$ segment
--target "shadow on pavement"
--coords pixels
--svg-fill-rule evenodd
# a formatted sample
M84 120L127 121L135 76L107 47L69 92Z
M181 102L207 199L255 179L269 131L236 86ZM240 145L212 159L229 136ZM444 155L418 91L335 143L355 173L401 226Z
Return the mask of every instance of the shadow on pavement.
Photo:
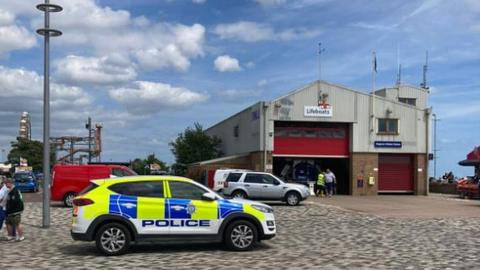
M226 249L222 243L178 243L164 244L142 243L140 244L132 244L127 254L144 253L173 253L196 252L233 252ZM96 248L94 242L87 243L66 245L59 247L59 251L64 255L79 256L86 256L97 255L103 256ZM271 247L260 242L251 252L270 249Z

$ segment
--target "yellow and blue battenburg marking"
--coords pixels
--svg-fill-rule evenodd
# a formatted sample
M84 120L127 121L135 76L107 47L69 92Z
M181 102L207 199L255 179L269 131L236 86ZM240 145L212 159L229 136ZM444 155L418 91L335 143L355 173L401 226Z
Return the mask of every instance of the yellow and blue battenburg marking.
M238 203L227 200L220 200L213 202L200 202L187 199L174 199L168 198L164 200L164 217L160 218L169 219L224 219L234 213L242 213L247 211L242 203ZM137 214L140 207L137 196L115 195L111 194L109 201L109 213L131 219L137 219ZM154 218L152 215L150 218Z
M109 204L109 213L119 215L127 218L136 219L137 217L137 208L138 203L137 201L137 197L133 196L119 195L110 195Z
M229 215L233 213L242 213L243 211L243 204L231 202L227 200L220 200L218 203L218 209L219 209L217 218L219 219L223 219L227 217Z

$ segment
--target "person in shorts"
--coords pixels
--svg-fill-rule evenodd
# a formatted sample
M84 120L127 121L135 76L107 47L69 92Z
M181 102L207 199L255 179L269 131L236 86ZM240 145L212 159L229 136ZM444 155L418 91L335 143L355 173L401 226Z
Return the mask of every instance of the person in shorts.
M6 207L6 221L7 229L8 233L7 240L11 241L13 240L20 241L24 241L23 229L20 224L21 222L21 215L24 209L24 205L22 196L20 192L17 187L15 187L11 179L7 179L5 183L9 191L7 198ZM15 237L13 231L15 227L16 232Z

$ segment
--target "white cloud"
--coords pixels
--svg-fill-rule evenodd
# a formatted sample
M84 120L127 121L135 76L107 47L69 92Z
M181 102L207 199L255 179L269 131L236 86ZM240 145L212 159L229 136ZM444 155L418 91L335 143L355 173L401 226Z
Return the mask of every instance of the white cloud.
M265 79L261 79L263 80L261 80L256 84L260 87L264 86L269 82Z
M31 48L36 45L36 39L33 33L29 31L24 27L15 24L15 15L7 10L0 9L0 56L8 53L15 50L27 49Z
M244 90L230 89L226 89L228 90L220 91L219 90L218 95L224 97L228 99L234 100L239 98L254 97L259 96L261 93L261 91L255 90Z
M239 71L243 69L239 66L239 61L235 58L231 57L227 55L221 55L223 56L218 56L214 61L214 65L216 70L220 72L230 72Z
M286 3L286 0L253 0L256 2L261 5L265 7L275 6L276 5L280 5Z
M245 66L249 68L254 68L255 67L255 63L252 61L250 61L246 63Z
M151 21L144 16L132 17L129 11L123 10L115 10L108 7L102 7L93 0L59 0L58 3L64 7L64 11L57 14L52 14L52 26L62 31L64 35L56 39L57 43L69 45L88 46L93 48L96 55L104 56L114 53L127 55L138 62L139 66L150 70L163 69L171 69L179 71L187 71L191 64L191 60L204 55L205 28L201 24L185 25ZM37 17L32 22L33 28L38 28L43 24L43 20Z
M149 114L167 110L180 109L199 103L206 101L208 97L206 94L179 87L174 87L168 84L143 81L137 81L130 87L115 89L109 91L110 96L115 100L125 106L129 112L136 114Z
M226 24L220 24L215 27L213 31L216 34L222 39L229 39L250 42L254 42L272 40L289 40L314 37L318 35L321 32L317 29L297 28L290 28L279 31L275 31L270 25L247 21L241 21L236 23Z
M0 9L0 26L6 26L10 25L14 23L15 17L13 14L7 11Z
M56 62L56 75L60 81L81 84L90 84L101 85L112 84L130 81L136 78L136 71L130 63L129 60L119 55L112 55L99 58L93 57L86 57L70 55Z
M203 4L207 1L205 0L192 0L193 3L198 4Z

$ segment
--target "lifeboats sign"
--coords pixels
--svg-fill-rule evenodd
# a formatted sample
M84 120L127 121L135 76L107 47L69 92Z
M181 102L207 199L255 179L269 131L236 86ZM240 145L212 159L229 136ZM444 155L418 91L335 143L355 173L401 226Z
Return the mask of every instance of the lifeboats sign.
M333 109L331 105L321 105L319 106L305 106L304 109L304 116L307 117L332 117L333 115Z

